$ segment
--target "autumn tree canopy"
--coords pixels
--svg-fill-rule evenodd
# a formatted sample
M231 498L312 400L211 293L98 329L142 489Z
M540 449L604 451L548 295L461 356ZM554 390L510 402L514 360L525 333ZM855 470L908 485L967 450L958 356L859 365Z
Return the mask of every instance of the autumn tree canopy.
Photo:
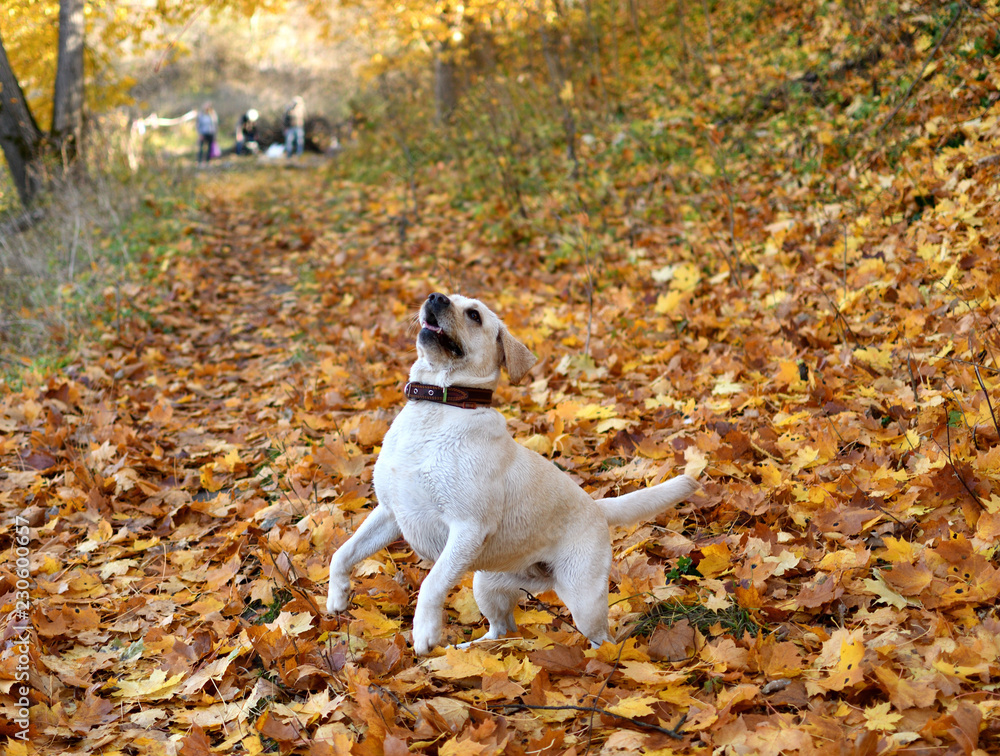
M294 5L297 11L311 13L319 20L326 18L320 3L282 0L231 0L210 4L187 2L125 4L101 0L11 0L0 14L0 73L9 92L23 91L28 114L20 103L0 107L0 142L25 204L30 203L40 176L48 172L42 161L48 148L56 150L63 161L76 155L76 144L83 138L83 114L98 115L133 101L129 90L136 82L127 72L122 60L133 59L156 50L168 51L177 46L189 21L205 12L215 15L225 12L249 19L256 14L281 14Z

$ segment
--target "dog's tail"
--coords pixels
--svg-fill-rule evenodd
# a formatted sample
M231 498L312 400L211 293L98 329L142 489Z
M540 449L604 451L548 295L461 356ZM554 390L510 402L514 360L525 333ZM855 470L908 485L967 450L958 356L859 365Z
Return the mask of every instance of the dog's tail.
M626 526L650 519L686 498L699 488L698 481L687 475L681 475L652 487L638 490L621 496L599 499L597 503L609 524L613 526L619 525Z

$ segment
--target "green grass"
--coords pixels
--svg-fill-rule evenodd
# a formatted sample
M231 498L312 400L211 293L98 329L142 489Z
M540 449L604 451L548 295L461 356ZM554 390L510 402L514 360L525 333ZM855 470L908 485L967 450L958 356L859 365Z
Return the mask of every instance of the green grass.
M5 162L0 159L0 224L1 224L14 217L21 211L21 206L15 185Z
M280 588L273 593L273 599L271 603L264 612L258 615L254 622L256 624L266 624L272 622L277 619L283 608L293 597L292 593L286 588Z
M24 370L47 371L66 362L80 336L93 327L94 320L120 318L123 314L105 300L106 289L141 279L155 263L184 237L187 220L196 208L193 178L175 162L142 166L134 175L125 168L122 158L110 152L102 172L90 167L72 180L60 180L36 204L44 212L40 220L23 232L6 235L0 249L0 381L11 385ZM5 186L0 186L0 202L8 197Z
M686 620L704 635L709 635L714 627L719 626L724 632L739 638L748 633L755 636L763 629L753 618L749 611L741 607L735 606L722 610L710 610L699 604L686 604L677 600L670 600L656 605L635 623L635 635L649 636L660 623L671 626L681 621Z

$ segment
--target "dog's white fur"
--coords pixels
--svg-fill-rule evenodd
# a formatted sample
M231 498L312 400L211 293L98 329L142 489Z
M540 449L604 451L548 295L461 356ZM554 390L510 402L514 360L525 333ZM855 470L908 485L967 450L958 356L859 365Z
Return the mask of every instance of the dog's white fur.
M626 525L649 519L690 495L699 485L685 474L658 485L618 497L595 501L550 461L517 443L509 436L503 416L491 407L468 409L412 399L403 407L387 433L373 473L378 505L331 560L327 611L336 612L347 610L352 566L403 536L418 555L435 563L421 585L413 623L413 647L418 654L428 654L441 640L443 605L449 591L467 571L474 571L474 600L491 625L485 639L498 638L516 629L513 611L524 589L535 594L552 588L571 611L575 625L595 646L610 639L608 627L608 579L612 556L608 525ZM421 308L416 360L409 380L427 384L495 389L504 365L512 382L517 383L537 360L480 301L457 295L432 294Z

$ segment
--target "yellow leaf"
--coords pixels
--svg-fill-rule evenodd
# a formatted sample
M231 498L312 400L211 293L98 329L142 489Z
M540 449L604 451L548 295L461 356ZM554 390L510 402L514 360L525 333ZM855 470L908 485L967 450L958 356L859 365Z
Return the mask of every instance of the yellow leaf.
M552 454L553 450L553 443L548 437L542 434L535 434L526 439L519 439L521 445L544 456L548 456Z
M240 464L240 458L238 450L234 447L229 450L219 463L219 467L223 470L229 472L233 472L236 466Z
M758 468L760 474L762 487L772 489L778 487L782 482L782 478L781 473L774 465L769 462L763 462Z
M791 460L792 473L795 473L819 463L819 451L811 446L804 446L799 448Z
M670 672L651 662L630 660L621 663L622 674L627 678L646 687L662 687L682 682L689 677L681 672Z
M444 655L432 658L424 662L424 666L436 677L446 679L459 679L471 677L480 677L507 671L504 661L497 655L478 645L467 649L458 649L450 646L446 649ZM534 666L534 672L537 673L538 668Z
M654 308L656 313L662 315L667 315L673 313L681 303L684 293L676 290L672 290L664 294L658 296L656 304Z
M870 730L875 731L891 732L895 730L897 722L902 719L902 715L890 712L891 704L888 702L884 702L871 707L865 708L864 712L865 722L865 727Z
M617 715L632 718L644 717L655 712L650 705L660 702L658 698L650 696L638 696L640 697L629 698L621 700L613 706L609 707L608 711Z
M467 739L460 740L456 736L449 739L438 749L437 753L441 756L479 756L488 750L488 746L473 740Z
M543 311L542 322L543 325L555 330L565 329L569 324L568 320L559 316L553 308L547 308Z
M1000 497L996 494L992 494L989 500L984 501L984 506L989 514L995 514L1000 513Z
M865 646L858 637L843 641L840 648L840 659L835 669L839 672L849 672L855 669L859 666L864 654Z
M509 680L525 685L530 684L538 674L540 668L524 658L518 659L513 655L508 655L503 661Z
M744 389L743 383L733 382L731 374L727 374L718 378L712 390L712 395L727 395L741 393Z
M858 552L851 549L844 549L825 555L817 566L817 569L829 572L840 570L861 568L867 565L869 557L869 552L865 551Z
M882 540L886 548L885 552L879 554L880 558L894 564L901 563L912 564L917 555L916 550L913 543L905 539L888 536Z
M580 420L590 420L611 418L616 417L616 413L614 409L609 407L604 407L600 405L591 403L583 406L576 412L575 419Z
M137 561L133 559L122 559L105 563L100 572L101 578L106 581L110 576L121 576L127 574L129 568L136 565Z
M720 691L715 705L720 710L731 707L739 703L746 701L752 701L762 692L758 686L750 684L742 684Z
M873 367L885 370L891 368L893 358L890 350L880 350L875 347L858 348L853 351L854 357L860 361Z
M687 292L693 290L701 280L701 275L697 267L692 263L680 263L675 267L672 280L670 285L672 289L683 292Z
M919 434L915 430L911 429L904 434L898 437L891 445L898 451L909 451L918 449L921 441Z
M398 631L401 625L400 621L394 620L386 617L380 612L359 607L351 610L352 616L359 620L376 636L382 636L391 635Z
M711 544L702 548L702 553L703 557L698 564L697 569L705 579L717 577L732 568L732 563L731 554L728 545L724 542Z
M981 683L980 677L989 673L989 667L986 663L974 666L964 666L952 664L942 660L938 660L933 663L933 668L943 674L952 676L959 677L968 682Z
M254 733L245 737L241 740L241 744L246 752L248 756L258 756L264 752L264 747L259 734L258 733Z
M574 95L572 81L567 80L564 84L559 94L560 100L566 103L572 102Z
M610 430L621 430L630 426L631 422L621 418L610 418L599 421L595 429L595 433L602 434L607 432Z
M813 417L809 411L803 411L793 414L789 414L782 412L777 413L772 420L772 424L776 427L782 427L797 424L801 421Z
M274 621L270 623L266 623L266 627L272 630L278 629L282 630L285 635L293 636L298 635L309 630L312 626L313 615L309 612L292 613L282 611Z
M775 379L777 383L787 385L794 384L801 380L798 364L795 361L787 360L779 362L779 367Z
M167 671L160 669L154 669L151 674L145 674L136 680L119 680L115 682L116 690L112 691L112 696L129 699L154 699L171 697L174 693L176 687L184 677L183 672L167 678Z
M906 607L908 601L902 596L887 585L877 569L872 572L877 576L873 579L865 579L862 582L867 591L877 596L877 601L881 601L887 605L895 607L897 609L902 609Z
M226 481L215 478L214 473L215 463L207 463L201 467L200 474L200 481L203 488L209 492L215 492L221 489Z
M802 559L792 552L787 550L783 550L776 556L765 556L763 562L776 565L773 574L779 577L789 570L797 566Z
M846 629L839 629L833 633L829 639L824 642L817 663L830 669L828 679L821 682L822 686L830 690L840 691L846 687L860 683L865 678L862 663L865 653L862 630L850 631Z
M706 467L708 462L706 454L694 446L690 446L685 449L684 455L686 462L684 473L695 478L699 477Z
M515 608L514 612L515 622L519 627L527 625L550 624L554 619L552 614L543 610L523 610L519 608Z
M469 625L477 623L481 618L480 612L474 598L472 589L467 586L463 586L457 593L449 605L458 612L458 620L461 625Z

